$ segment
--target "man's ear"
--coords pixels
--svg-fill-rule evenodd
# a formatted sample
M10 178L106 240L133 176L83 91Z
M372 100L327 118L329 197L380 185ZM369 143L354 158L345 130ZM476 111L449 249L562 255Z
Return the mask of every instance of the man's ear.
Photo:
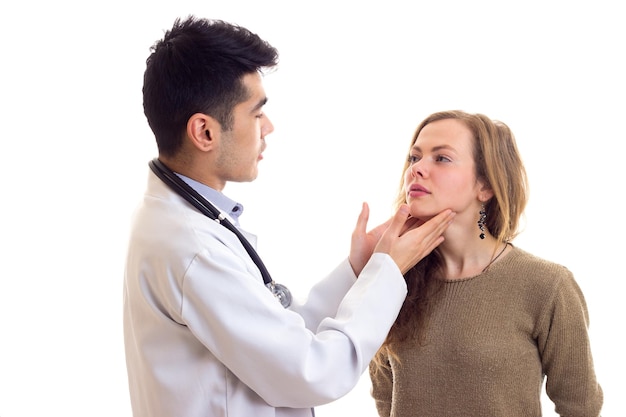
M206 152L213 150L219 140L221 129L219 122L210 116L200 113L196 113L190 117L187 123L187 128L186 133L192 145L197 149L201 151Z

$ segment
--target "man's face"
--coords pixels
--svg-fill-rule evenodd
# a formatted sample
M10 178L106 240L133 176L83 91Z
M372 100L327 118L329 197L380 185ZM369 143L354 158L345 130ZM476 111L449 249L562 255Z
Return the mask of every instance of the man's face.
M222 131L216 161L216 167L223 181L246 182L254 180L258 174L258 162L263 159L262 153L266 147L265 136L272 132L274 128L270 120L263 112L263 107L267 101L260 74L255 72L244 76L243 83L249 93L249 98L245 101L236 105L233 110L233 128L229 131Z

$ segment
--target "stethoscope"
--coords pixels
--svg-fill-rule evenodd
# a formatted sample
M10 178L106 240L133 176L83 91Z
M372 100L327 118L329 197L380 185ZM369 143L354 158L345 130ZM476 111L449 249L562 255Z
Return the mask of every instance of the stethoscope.
M156 158L148 163L152 171L166 184L174 191L190 203L203 214L225 227L235 234L253 261L259 269L266 286L280 302L285 309L290 306L292 300L292 296L289 290L283 285L275 283L271 277L267 269L254 248L240 231L213 205L202 196L159 160Z

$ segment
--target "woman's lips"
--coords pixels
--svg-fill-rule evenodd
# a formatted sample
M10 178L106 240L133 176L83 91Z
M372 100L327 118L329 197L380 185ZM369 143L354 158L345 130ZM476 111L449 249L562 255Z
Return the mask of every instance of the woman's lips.
M430 194L429 190L422 186L417 184L412 184L414 185L411 185L407 193L408 197L419 197Z

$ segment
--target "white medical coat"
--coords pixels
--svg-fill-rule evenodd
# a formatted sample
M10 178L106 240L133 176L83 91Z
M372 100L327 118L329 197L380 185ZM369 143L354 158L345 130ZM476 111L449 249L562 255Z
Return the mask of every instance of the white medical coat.
M400 271L388 255L375 253L357 280L347 260L311 290L306 302L285 309L265 286L258 269L234 234L196 210L150 172L146 194L134 217L130 238L124 284L124 329L126 358L133 415L139 417L238 417L311 416L311 408L340 398L354 387L385 338L398 313L406 295L406 285Z

